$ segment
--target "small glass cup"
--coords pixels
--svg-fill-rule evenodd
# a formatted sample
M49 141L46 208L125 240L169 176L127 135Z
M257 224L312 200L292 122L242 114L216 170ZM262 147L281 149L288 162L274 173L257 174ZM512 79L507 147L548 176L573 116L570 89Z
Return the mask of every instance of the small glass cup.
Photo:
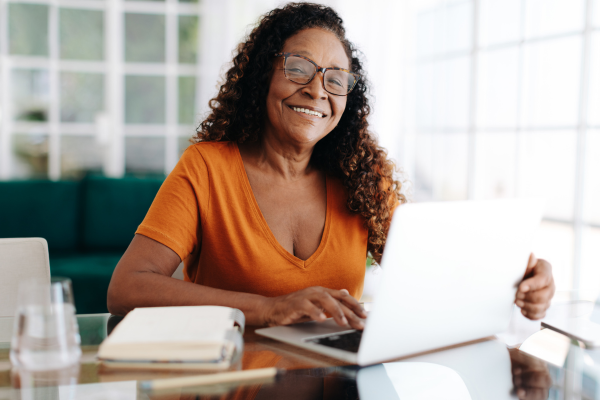
M63 369L40 371L33 371L16 368L13 368L11 372L11 378L12 388L20 390L20 396L14 396L22 400L63 399L71 399L82 398L77 396L77 386L80 370L80 364L75 364Z
M68 278L53 277L50 284L36 280L29 280L22 282L19 286L17 307L11 344L10 357L12 363L16 366L31 371L39 371L61 369L76 364L81 357L80 338L73 301L71 282Z

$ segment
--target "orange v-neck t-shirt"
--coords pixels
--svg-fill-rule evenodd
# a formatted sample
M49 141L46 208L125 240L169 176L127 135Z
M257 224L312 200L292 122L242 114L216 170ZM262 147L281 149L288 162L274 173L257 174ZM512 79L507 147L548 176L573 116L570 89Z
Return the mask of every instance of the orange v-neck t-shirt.
M159 242L173 250L184 262L184 280L220 289L257 294L271 297L286 294L312 286L321 286L334 289L347 289L357 300L362 294L367 248L367 229L363 226L364 218L349 211L346 206L347 195L342 183L328 175L326 179L327 207L325 226L318 249L306 260L302 260L287 251L275 238L261 212L250 185L237 144L233 142L202 142L191 146L186 150L159 190L144 220L136 232Z

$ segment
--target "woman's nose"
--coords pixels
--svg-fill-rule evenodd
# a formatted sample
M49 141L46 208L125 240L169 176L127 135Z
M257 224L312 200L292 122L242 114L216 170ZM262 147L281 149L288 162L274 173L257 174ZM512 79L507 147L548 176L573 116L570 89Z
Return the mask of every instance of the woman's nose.
M306 84L302 91L307 94L314 99L326 99L328 95L324 88L323 83L323 73L319 71L308 84Z

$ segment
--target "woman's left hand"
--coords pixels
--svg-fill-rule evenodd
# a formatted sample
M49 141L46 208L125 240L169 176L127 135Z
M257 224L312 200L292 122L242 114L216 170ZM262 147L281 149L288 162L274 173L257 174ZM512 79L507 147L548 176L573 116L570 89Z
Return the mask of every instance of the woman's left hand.
M550 263L542 259L538 259L531 253L523 281L519 285L516 297L516 305L521 308L522 314L528 318L534 320L542 319L545 315L555 291L555 286Z
M550 387L552 387L553 381L546 363L525 353L515 348L508 350L511 362L511 368L514 391L519 400L544 400L548 399Z

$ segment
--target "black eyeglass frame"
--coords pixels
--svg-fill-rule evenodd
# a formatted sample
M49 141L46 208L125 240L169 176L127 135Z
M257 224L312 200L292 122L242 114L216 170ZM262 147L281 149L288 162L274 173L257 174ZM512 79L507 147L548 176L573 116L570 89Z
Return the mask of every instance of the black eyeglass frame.
M318 72L322 72L322 78L323 88L329 93L336 96L346 96L351 93L361 76L347 69L336 67L330 67L326 68L318 66L314 61L306 57L301 55L287 52L289 53L278 53L273 56L276 57L284 57L284 74L287 79L295 83L301 84L305 85L310 83L314 78ZM285 70L285 66L287 62L288 57L292 56L301 58L309 62L315 66L315 71L308 81L304 83L296 81L287 76ZM338 94L330 92L326 87L324 80L324 76L327 70L337 70L345 72L350 74L354 77L354 81L352 85L348 90L347 94Z

